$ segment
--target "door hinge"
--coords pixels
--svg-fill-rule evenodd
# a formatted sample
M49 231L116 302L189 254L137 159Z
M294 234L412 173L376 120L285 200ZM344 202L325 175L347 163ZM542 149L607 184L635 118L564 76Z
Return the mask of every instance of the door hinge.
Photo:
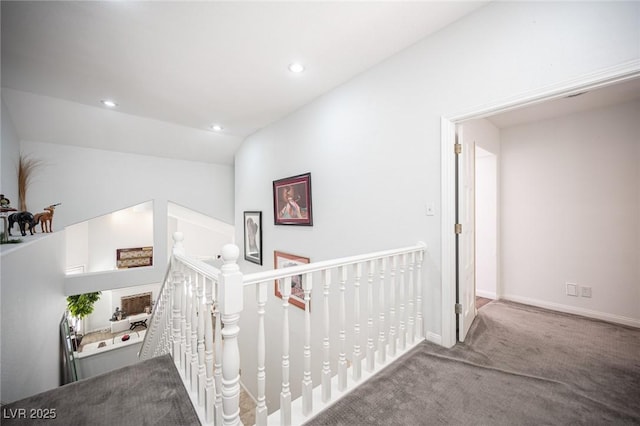
M462 224L458 223L456 223L455 226L455 233L458 234L462 234Z
M462 305L460 303L456 303L455 306L455 314L462 314Z
M454 148L455 154L457 154L458 155L462 153L462 145L458 143L456 143L454 144Z

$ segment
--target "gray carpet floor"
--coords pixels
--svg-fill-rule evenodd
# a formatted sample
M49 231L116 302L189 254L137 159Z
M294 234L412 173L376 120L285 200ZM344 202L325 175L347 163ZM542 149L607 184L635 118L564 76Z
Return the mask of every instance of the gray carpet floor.
M201 425L170 356L166 355L148 360L98 376L76 382L6 405L2 407L2 425L37 425L41 424L90 426L97 425L156 425L160 426L193 425Z
M420 345L329 409L307 422L310 426L331 425L640 425L640 330L585 318L507 302L491 302L482 308L465 342L448 349L426 342Z

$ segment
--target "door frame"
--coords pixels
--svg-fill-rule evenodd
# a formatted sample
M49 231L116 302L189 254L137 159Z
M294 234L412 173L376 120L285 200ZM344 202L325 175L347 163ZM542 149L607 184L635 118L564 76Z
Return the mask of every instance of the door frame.
M466 120L484 118L499 113L591 90L640 77L640 60L634 60L596 72L582 75L574 79L528 92L457 114L441 117L441 272L442 276L441 291L441 327L440 344L446 347L451 347L456 344L456 318L455 309L457 284L456 279L455 211L456 192L455 183L456 178L454 145L455 141L455 125Z

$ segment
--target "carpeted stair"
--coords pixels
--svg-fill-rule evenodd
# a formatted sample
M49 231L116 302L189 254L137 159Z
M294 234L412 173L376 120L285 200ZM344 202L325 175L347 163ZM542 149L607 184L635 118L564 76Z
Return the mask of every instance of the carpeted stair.
M76 382L17 401L2 407L2 425L27 425L38 424L71 426L104 425L155 425L180 426L201 425L172 359L169 355L154 358L98 376Z

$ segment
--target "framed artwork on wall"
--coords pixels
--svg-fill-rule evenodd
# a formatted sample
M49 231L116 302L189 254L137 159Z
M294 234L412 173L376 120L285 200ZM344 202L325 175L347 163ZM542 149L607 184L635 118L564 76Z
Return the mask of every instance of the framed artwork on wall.
M244 211L244 259L262 266L262 211Z
M138 267L153 266L153 247L140 247L138 248L125 248L116 250L116 265L118 269L125 269Z
M280 269L310 263L310 258L290 254L278 251L274 251L274 269ZM302 285L303 279L303 275L296 275L291 278L291 295L289 301L292 304L304 310L305 308L304 293ZM282 298L281 287L284 283L284 279L275 281L275 295L280 298Z
M313 226L312 215L311 180L310 173L300 175L281 179L273 181L274 221L276 225L302 225Z

